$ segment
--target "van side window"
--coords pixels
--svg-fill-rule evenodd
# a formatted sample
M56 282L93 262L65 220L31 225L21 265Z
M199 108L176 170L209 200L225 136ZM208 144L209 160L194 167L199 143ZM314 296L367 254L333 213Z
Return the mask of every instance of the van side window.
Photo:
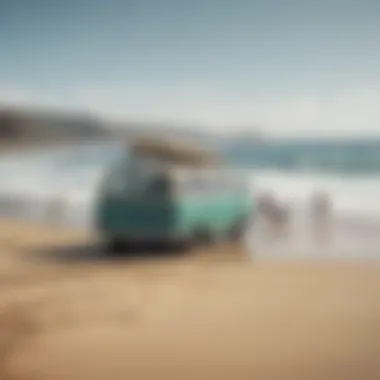
M218 177L212 176L214 177L208 176L204 179L205 189L205 195L209 196L213 196L214 194L218 194L221 188L222 183L219 180L218 182Z
M180 194L185 194L189 196L204 196L211 197L218 194L226 191L230 191L228 183L223 176L217 176L213 173L195 173L190 176L186 178L181 179L178 183L179 189Z
M206 181L200 176L195 176L191 181L192 185L192 189L191 191L193 195L203 195L207 194L208 191L207 186L207 181Z
M193 196L197 194L198 192L198 185L196 179L193 177L191 177L187 179L184 184L186 188L186 192L189 196Z
M227 184L227 183L224 177L220 175L216 174L218 175L214 176L212 183L213 183L216 190L218 194L225 193L228 191Z
M216 174L212 173L212 178L210 178L210 187L211 191L215 192L215 194L224 194L229 191L228 184L225 177L224 176L219 174L219 173Z
M225 179L225 186L227 190L228 191L233 193L237 191L238 189L238 187L235 178L233 178L230 176L226 176Z

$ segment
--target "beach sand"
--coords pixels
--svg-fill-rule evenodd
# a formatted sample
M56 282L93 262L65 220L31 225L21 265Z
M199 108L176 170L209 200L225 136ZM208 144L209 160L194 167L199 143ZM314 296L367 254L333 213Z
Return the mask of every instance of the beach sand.
M144 254L140 257L117 259L108 257L92 246L90 238L84 232L63 230L17 222L0 222L0 379L71 379L111 379L115 380L136 379L282 379L361 380L380 379L380 264L366 261L328 261L264 260L249 262L233 246L207 252L196 252L186 255L157 253L158 258Z

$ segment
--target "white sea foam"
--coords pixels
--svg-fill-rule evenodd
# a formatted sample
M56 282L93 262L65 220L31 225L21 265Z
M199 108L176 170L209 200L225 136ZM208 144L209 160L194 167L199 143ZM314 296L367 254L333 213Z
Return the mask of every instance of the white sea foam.
M263 237L260 231L260 220L255 234L251 234L248 242L257 255L262 255L266 257L303 256L319 258L322 254L329 257L352 257L356 258L365 257L380 258L380 201L378 196L380 189L380 177L363 177L359 178L325 175L314 175L306 173L284 173L273 171L259 171L253 174L253 188L256 193L270 191L279 200L291 208L292 215L290 232L286 239L276 241ZM309 203L314 191L325 191L330 196L333 203L333 222L331 239L325 244L319 243L313 235L312 221L309 215Z
M291 233L285 241L275 242L263 238L257 226L254 236L249 238L249 243L258 256L275 257L282 255L314 255L317 251L331 256L380 257L377 250L380 245L380 176L361 178L326 175L315 175L305 172L293 173L265 170L252 172L252 192L257 193L269 190L280 200L292 206L293 214ZM16 155L3 157L0 162L0 215L34 218L43 220L46 216L45 212L48 202L58 196L64 200L66 207L60 223L86 228L91 228L97 185L105 169L118 156L111 147L104 147L100 145L66 150L37 153L21 156ZM329 194L334 204L335 221L333 241L322 249L314 242L308 227L307 205L311 195L316 190L323 190ZM11 201L18 206L4 207L5 200Z

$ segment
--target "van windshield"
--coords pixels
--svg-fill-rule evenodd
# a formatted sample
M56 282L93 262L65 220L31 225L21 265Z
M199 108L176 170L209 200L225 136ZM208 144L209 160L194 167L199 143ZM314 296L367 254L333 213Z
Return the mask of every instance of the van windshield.
M155 197L165 197L171 195L172 183L170 177L167 173L163 172L162 173L144 168L130 166L120 165L113 168L106 179L106 183L105 185L108 193L119 195Z
M150 196L168 196L170 195L172 186L171 187L171 182L168 176L164 174L160 174L160 175L153 176L147 180L146 186L144 190L144 194Z

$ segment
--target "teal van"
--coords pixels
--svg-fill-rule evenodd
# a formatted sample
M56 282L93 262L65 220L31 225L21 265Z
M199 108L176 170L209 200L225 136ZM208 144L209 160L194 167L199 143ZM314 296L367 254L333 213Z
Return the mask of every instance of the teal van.
M147 160L137 161L126 159L119 162L108 170L100 187L96 211L95 226L110 251L123 251L139 243L169 243L188 248L195 243L211 244L221 240L237 241L243 237L253 210L253 203L248 178L243 174L231 169L211 167L189 167Z

